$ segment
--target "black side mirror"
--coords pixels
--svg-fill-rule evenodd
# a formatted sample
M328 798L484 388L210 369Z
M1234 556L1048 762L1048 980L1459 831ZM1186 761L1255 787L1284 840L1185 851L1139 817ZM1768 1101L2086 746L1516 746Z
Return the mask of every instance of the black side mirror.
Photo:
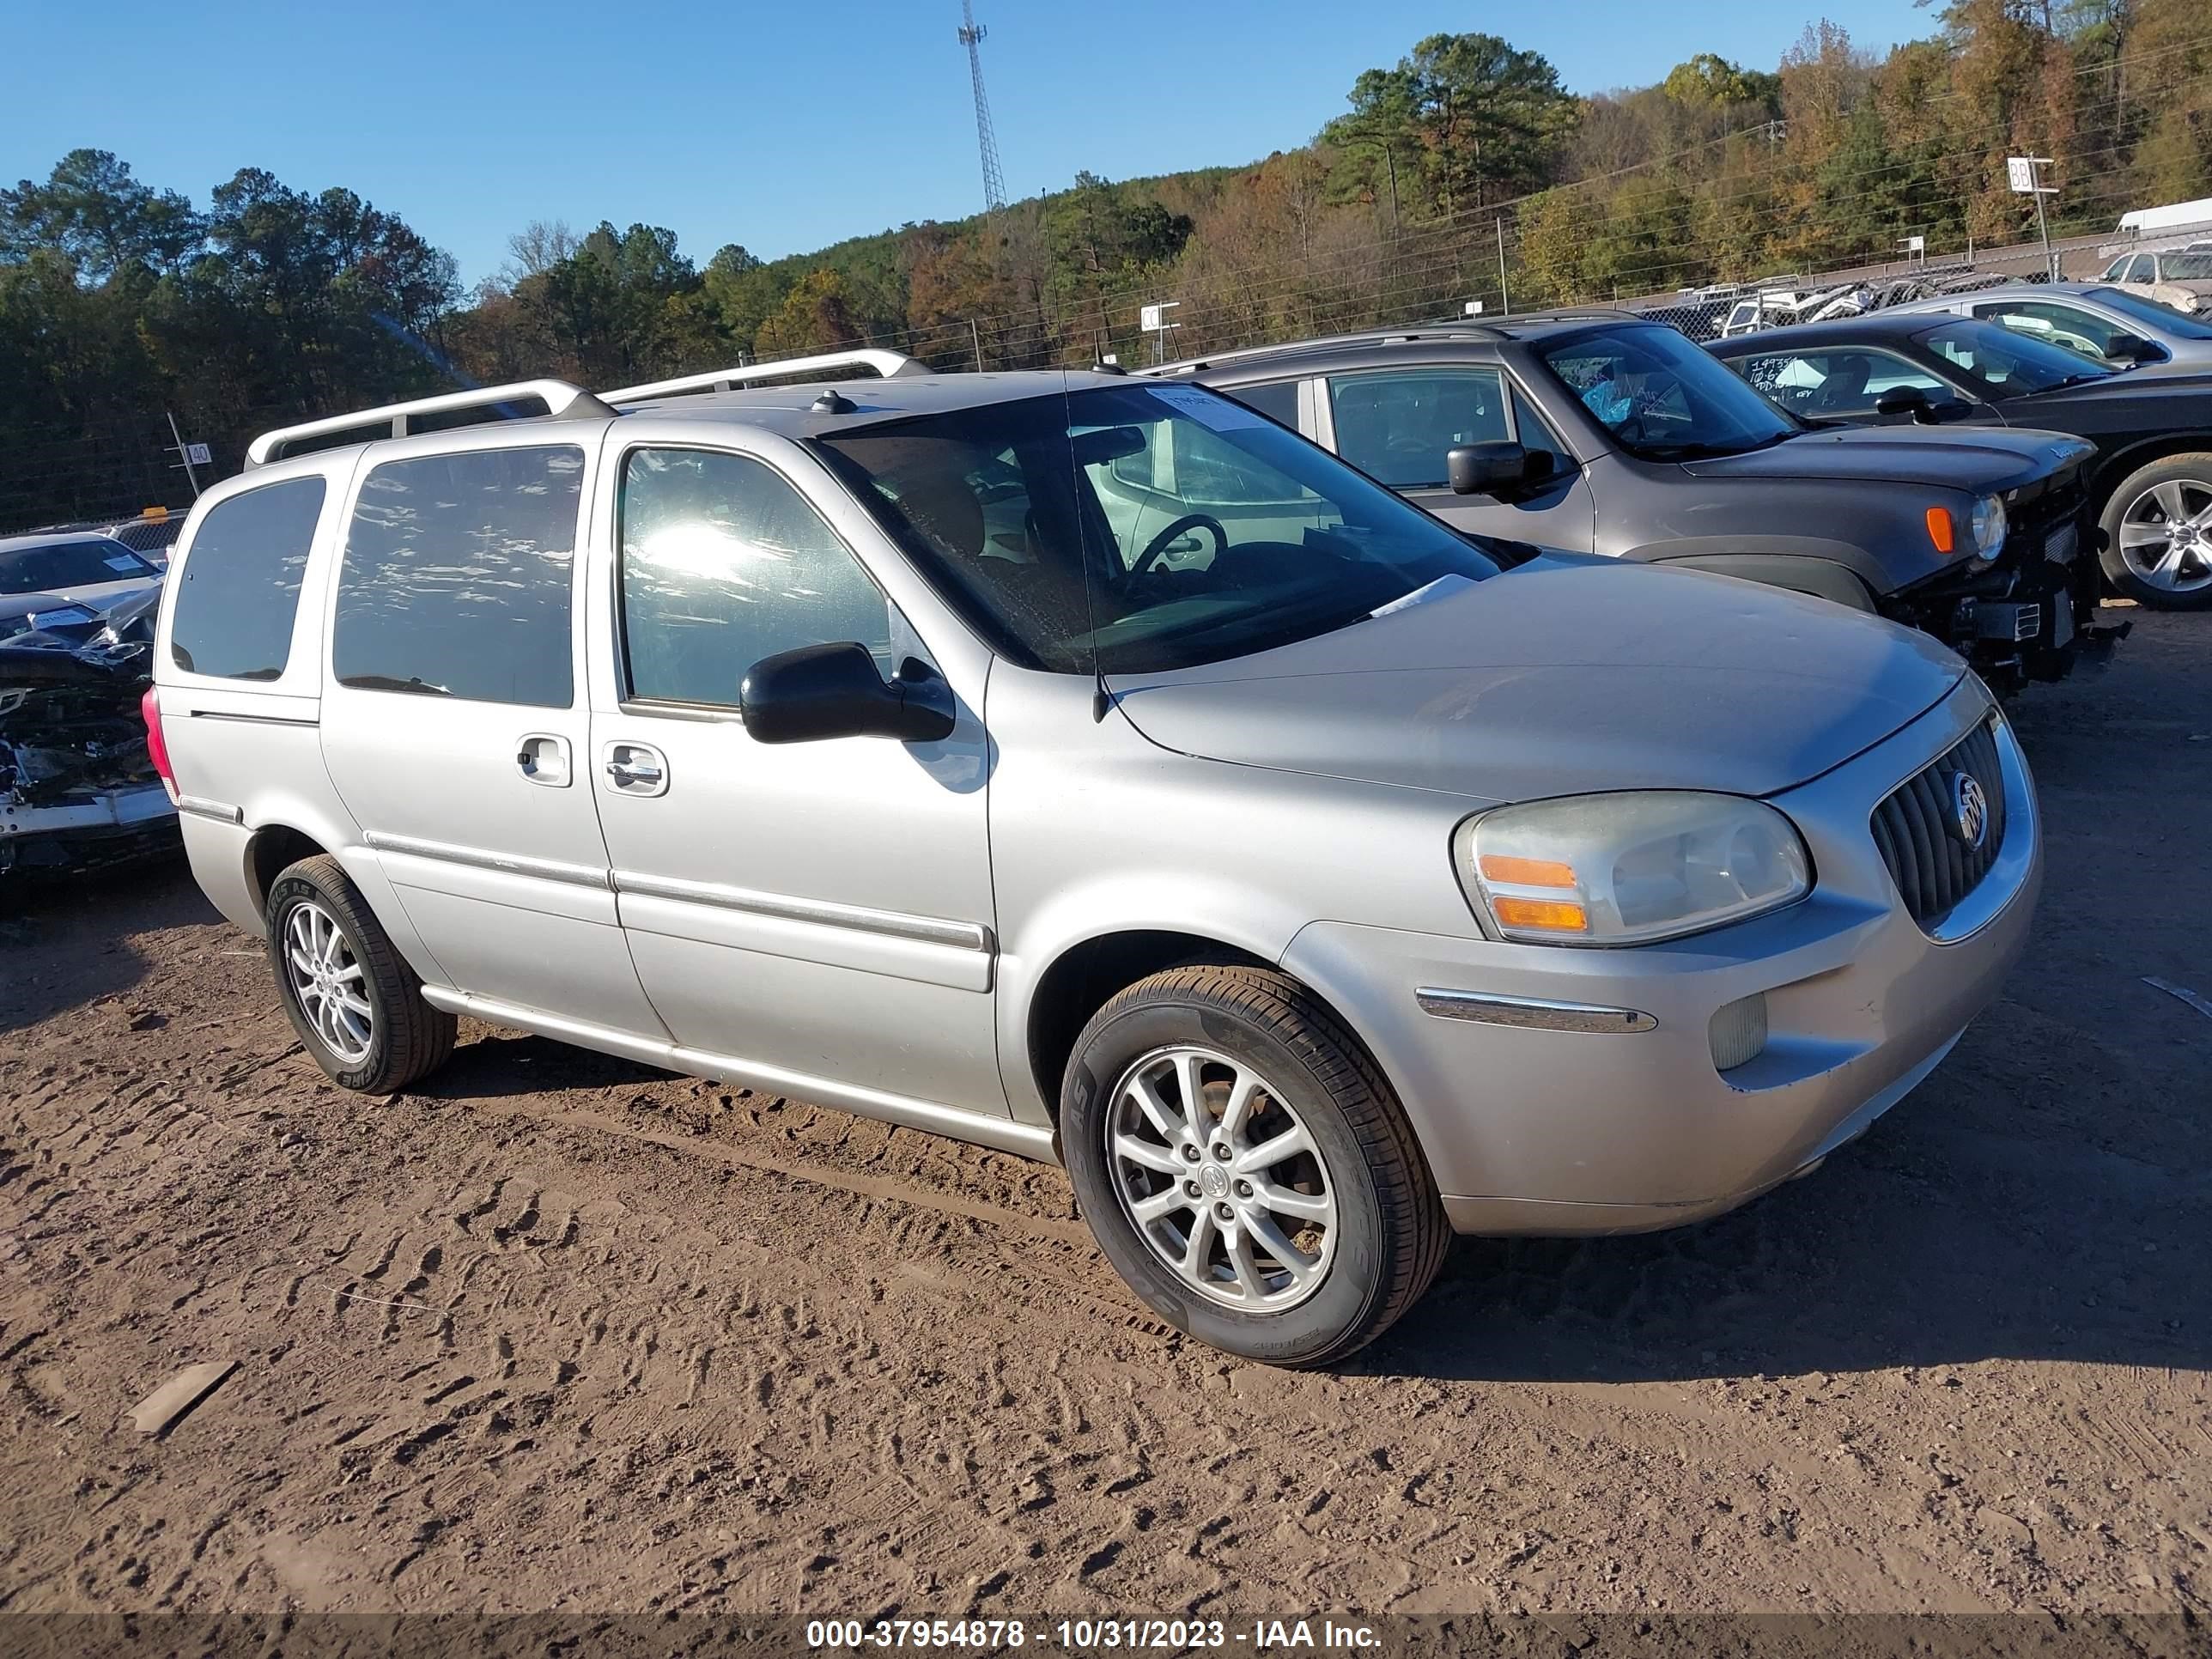
M1484 494L1503 498L1551 477L1556 462L1549 452L1529 453L1520 445L1505 441L1488 441L1451 447L1447 453L1447 477L1451 490L1458 495Z
M2164 355L2157 346L2146 337L2124 332L2112 335L2102 354L2109 360L2137 365L2160 361Z
M1887 388L1877 396L1875 402L1875 411L1884 416L1910 415L1916 422L1927 422L1932 419L1931 406L1926 392L1917 386L1902 385Z
M763 659L749 669L740 688L740 706L749 735L761 743L783 744L860 736L885 737L904 742L938 741L951 734L956 723L951 690L934 671L910 658L902 665L898 680L885 684L869 650L857 642L848 641L802 647Z

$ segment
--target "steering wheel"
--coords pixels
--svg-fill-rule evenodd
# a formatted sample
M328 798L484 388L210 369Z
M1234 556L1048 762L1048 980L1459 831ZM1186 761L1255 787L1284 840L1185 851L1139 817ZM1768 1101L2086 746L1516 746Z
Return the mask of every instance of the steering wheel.
M1165 556L1169 544L1187 531L1197 528L1206 529L1216 541L1216 558L1229 551L1230 544L1225 529L1217 519L1201 513L1190 513L1176 519L1164 527L1148 542L1132 568L1132 575L1140 576L1147 574Z

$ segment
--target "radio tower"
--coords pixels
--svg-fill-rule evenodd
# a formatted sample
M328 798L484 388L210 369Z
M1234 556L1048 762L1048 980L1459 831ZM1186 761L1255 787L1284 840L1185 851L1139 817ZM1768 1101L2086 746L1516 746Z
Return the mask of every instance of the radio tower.
M967 49L969 58L978 139L988 211L995 212L1005 207L1005 191L981 70L979 47L988 31L973 19L972 0L963 0L963 24L957 35Z

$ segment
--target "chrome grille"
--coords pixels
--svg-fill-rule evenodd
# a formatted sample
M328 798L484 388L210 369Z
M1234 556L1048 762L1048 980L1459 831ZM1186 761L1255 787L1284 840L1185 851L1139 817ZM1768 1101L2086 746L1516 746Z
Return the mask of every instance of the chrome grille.
M1985 720L1939 759L1899 787L1876 808L1869 823L1878 848L1910 914L1924 928L1935 927L1980 883L1997 857L2006 830L2003 781L1993 725ZM1987 828L1979 848L1970 848L1956 830L1956 779L1961 772L1973 776L1986 799Z

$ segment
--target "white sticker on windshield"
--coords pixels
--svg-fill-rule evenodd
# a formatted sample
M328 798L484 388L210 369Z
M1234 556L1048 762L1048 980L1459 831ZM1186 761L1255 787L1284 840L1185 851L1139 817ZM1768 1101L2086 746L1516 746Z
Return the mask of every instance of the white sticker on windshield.
M1260 416L1226 398L1196 386L1155 385L1147 387L1153 396L1216 431L1261 427L1270 424Z
M1370 617L1378 617L1451 596L1474 585L1471 578L1459 573L1450 573L1371 611Z
M118 556L107 557L104 562L109 568L121 572L136 572L139 567L138 561L134 558Z

